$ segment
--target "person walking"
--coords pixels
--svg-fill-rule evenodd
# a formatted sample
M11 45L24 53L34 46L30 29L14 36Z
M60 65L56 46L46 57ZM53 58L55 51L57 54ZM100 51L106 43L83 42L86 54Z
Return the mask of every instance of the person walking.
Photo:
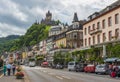
M16 69L16 65L14 64L12 64L12 68L13 76L15 73Z
M6 72L7 68L5 63L3 67L4 76L6 76Z
M10 76L11 72L11 66L12 68L11 64L7 64L7 68L8 76Z

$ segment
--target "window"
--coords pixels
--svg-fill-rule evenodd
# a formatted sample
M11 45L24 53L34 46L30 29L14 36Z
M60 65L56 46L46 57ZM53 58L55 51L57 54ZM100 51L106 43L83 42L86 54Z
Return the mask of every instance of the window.
M87 44L87 39L85 39L85 47Z
M112 31L109 31L109 41L113 40L112 39Z
M73 33L73 39L77 39L77 33Z
M95 36L93 36L93 46L95 43Z
M115 14L115 24L118 24L119 22L119 14Z
M89 47L91 44L91 38L89 38Z
M70 39L73 37L71 36L73 35L69 34Z
M87 29L85 27L84 33L85 31L85 36L86 34Z
M95 24L93 24L92 29L93 30L95 30Z
M100 29L100 22L98 22L97 25L97 29Z
M107 34L103 33L103 42L107 41L106 40L106 35Z
M115 38L117 39L119 36L119 29L116 29L115 32Z
M74 48L77 48L77 43L72 44L74 45Z
M81 31L80 35L80 39L83 39L83 33Z
M97 35L97 40L99 44L100 42L100 35Z
M108 26L111 26L112 24L112 18L110 16L108 19Z
M90 33L90 29L91 27L89 25L88 29L88 33Z
M105 27L105 19L104 21L103 19L102 24L103 30Z

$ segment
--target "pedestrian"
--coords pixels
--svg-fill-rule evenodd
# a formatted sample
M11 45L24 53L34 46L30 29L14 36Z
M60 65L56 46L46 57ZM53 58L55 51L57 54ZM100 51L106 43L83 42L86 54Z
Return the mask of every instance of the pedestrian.
M3 67L4 76L6 76L6 72L7 68L5 63Z
M11 64L7 64L7 68L8 76L10 76L11 72L11 66L12 68Z
M15 75L16 67L16 65L14 64L12 64L12 69L13 75Z
M116 73L115 70L113 70L110 75L112 78L116 77Z
M119 76L119 69L117 65L114 69L116 73L116 78L120 77Z

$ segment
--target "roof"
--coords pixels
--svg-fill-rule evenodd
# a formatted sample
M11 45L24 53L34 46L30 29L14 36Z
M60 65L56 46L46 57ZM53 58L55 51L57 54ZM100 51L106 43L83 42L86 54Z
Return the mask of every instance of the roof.
M90 19L84 23L84 25L102 16L120 7L120 0L119 0L110 5L105 8L99 12L96 12L91 15L88 17Z
M77 13L74 13L73 22L78 22L78 18Z
M51 31L59 31L63 28L60 26L52 26L50 30Z

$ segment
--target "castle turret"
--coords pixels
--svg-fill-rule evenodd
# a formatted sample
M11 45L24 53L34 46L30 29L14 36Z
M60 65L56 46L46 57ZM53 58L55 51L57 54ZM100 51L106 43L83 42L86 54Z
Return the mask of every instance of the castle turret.
M73 22L78 22L78 18L77 13L74 13L73 21L71 22L75 23Z

